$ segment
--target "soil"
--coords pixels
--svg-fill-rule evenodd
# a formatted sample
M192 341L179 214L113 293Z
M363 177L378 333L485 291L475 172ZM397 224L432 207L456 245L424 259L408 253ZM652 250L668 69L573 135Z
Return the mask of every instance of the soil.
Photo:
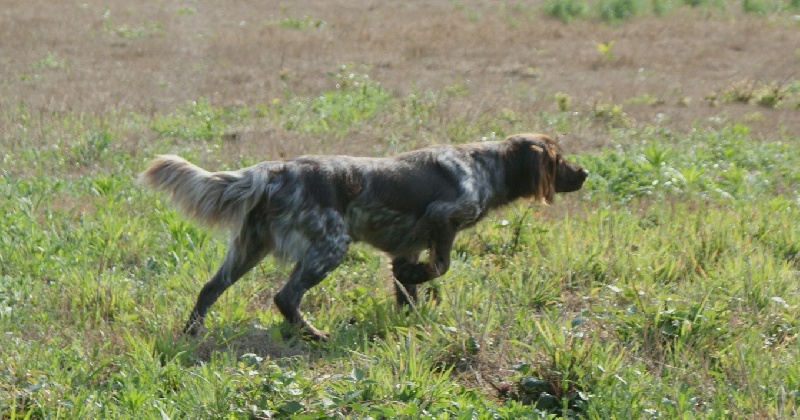
M203 96L216 105L263 105L288 93L314 95L333 88L334 80L328 75L346 64L362 69L396 95L457 85L466 90L457 113L488 114L507 108L557 111L556 94L569 98L571 109L587 112L601 104L620 104L630 121L657 125L679 132L714 123L747 122L757 139L771 140L800 133L800 112L796 102L775 108L740 102L729 103L712 98L727 89L764 83L787 87L800 80L800 25L797 18L785 13L766 17L681 7L662 17L640 17L616 25L590 20L575 20L566 24L545 15L539 4L516 7L477 1L382 2L378 0L282 2L205 0L188 2L141 1L65 2L35 0L7 2L0 16L0 107L11 107L22 102L42 112L77 112L101 115L115 109L146 114L165 113ZM572 151L602 147L612 137L607 130L598 128L561 135L576 137ZM607 55L597 48L614 42ZM353 149L342 143L341 150Z

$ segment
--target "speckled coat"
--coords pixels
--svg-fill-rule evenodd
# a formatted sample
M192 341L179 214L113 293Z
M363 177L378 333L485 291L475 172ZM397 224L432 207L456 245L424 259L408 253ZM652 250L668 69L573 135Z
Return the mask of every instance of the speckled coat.
M140 177L145 184L170 194L177 206L194 218L209 225L227 228L231 233L227 255L216 273L203 287L185 328L186 333L196 334L208 309L226 289L270 253L296 264L285 286L276 294L274 301L287 320L303 328L303 332L316 339L326 339L327 333L315 328L301 316L299 305L302 295L341 263L351 241L364 241L391 255L398 303L407 304L416 300L416 285L440 276L449 269L451 247L457 232L475 224L492 209L524 196L549 203L556 193L579 190L587 176L586 171L563 158L555 142L542 134L518 134L501 141L429 147L387 158L365 158L345 156L302 156L291 160L263 162L237 171L208 172L177 156L159 156ZM422 250L429 250L429 260L421 263L418 258Z

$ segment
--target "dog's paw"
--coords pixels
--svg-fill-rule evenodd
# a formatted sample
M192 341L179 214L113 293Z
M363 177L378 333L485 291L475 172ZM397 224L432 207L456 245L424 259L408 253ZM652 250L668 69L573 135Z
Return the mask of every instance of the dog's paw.
M324 342L328 341L330 337L330 333L326 331L318 329L310 325L306 325L303 329L302 333L305 338L311 341Z
M197 337L200 331L203 326L202 321L194 320L190 320L184 327L182 331L184 335L191 337Z
M285 322L279 328L282 339L289 341L294 341L300 339L313 342L324 342L328 340L331 335L326 331L318 329L306 322L302 323L293 323Z

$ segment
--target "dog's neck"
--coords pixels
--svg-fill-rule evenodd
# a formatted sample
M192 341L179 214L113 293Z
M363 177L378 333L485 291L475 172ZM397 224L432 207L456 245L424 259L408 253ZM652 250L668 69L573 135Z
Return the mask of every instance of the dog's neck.
M486 211L508 204L518 199L534 197L540 192L535 189L538 184L538 168L533 165L535 157L532 151L518 145L504 141L485 143L484 147L472 155L476 163L484 169L476 172L482 174L487 177L486 182L494 187L485 192Z
M480 193L484 209L484 214L489 210L502 206L530 193L523 190L518 179L526 175L524 168L514 163L516 159L510 156L514 153L507 142L502 141L498 142L485 143L482 148L476 150L471 154L477 167L481 167L475 173L486 178L482 185L489 187Z

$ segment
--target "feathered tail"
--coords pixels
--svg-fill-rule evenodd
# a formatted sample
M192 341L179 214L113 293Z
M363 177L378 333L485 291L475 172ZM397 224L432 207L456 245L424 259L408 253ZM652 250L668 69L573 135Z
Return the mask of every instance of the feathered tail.
M225 227L235 232L241 229L248 213L262 197L266 190L266 182L258 173L246 170L232 171L209 172L176 155L161 155L156 157L145 171L140 174L139 180L153 189L169 193L173 202L189 216L211 227Z

